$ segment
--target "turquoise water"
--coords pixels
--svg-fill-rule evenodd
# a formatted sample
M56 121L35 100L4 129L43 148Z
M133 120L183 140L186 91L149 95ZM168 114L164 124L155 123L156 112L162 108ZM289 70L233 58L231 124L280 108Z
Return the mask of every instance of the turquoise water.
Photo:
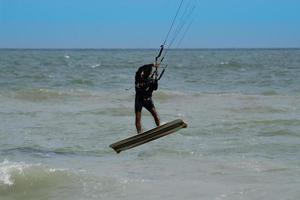
M0 50L0 200L17 199L49 199L53 200L66 199L193 199L279 199L299 199L300 169L300 49L294 49L173 50L169 52L166 61L168 68L159 85L159 89L154 95L154 101L162 121L166 122L180 117L190 124L188 128L140 147L117 154L107 146L118 140L135 134L133 105L134 101L134 89L126 90L133 86L135 72L138 66L151 62L158 52L154 50L124 50ZM154 122L148 113L144 110L143 125L145 130L154 127Z

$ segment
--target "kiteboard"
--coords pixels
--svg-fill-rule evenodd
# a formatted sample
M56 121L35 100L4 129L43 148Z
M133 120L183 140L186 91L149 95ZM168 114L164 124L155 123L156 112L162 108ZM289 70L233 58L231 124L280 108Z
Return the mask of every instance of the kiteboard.
M183 128L187 128L187 124L184 121L180 119L175 119L177 120L172 121L140 134L127 138L117 142L110 145L110 147L116 151L116 153L120 153L122 151L136 147L149 142L155 140L159 138L175 132Z

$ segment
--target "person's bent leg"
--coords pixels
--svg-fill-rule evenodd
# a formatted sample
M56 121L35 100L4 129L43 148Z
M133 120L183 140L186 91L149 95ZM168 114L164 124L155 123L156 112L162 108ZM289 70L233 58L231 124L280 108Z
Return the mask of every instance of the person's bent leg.
M149 100L145 103L145 107L152 115L157 126L161 125L160 124L160 120L157 112L153 102L151 98L150 100Z
M154 106L151 110L149 110L153 117L157 126L161 125L160 124L160 120L157 112Z

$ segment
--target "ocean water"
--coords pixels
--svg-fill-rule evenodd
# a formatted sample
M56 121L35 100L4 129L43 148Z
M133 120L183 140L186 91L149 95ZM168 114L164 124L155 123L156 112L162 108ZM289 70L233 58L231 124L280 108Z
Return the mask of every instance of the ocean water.
M239 199L248 200L261 199L284 200L296 200L300 198L300 49L292 49L171 50L166 59L168 67L153 98L162 122L181 118L189 124L188 128L136 148L117 154L107 146L112 143L135 134L134 119L134 75L137 68L143 64L153 62L157 50L122 50L0 50L0 200L94 200L103 199L107 200L122 199L134 200L149 199L232 200ZM143 111L143 127L145 131L155 126L153 120L147 111Z

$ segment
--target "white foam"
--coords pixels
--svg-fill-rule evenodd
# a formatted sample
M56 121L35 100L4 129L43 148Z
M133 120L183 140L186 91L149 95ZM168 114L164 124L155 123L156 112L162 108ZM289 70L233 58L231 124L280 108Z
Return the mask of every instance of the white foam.
M223 62L220 62L220 65L228 65L230 63L226 61Z
M20 163L11 162L7 160L5 160L1 163L0 164L0 183L2 182L3 184L8 185L10 186L14 184L14 182L11 177L13 172L14 173L22 174L24 169L29 167L31 165L28 165L24 163L20 162Z
M23 162L14 162L6 160L5 160L1 163L0 164L0 185L2 184L6 185L11 186L14 184L14 179L15 175L18 175L25 176L27 170L30 170L30 168L36 168L43 171L47 173L54 173L58 171L64 171L67 169L44 168L41 164L27 164Z
M101 64L95 64L90 67L92 68L96 68L101 66Z

